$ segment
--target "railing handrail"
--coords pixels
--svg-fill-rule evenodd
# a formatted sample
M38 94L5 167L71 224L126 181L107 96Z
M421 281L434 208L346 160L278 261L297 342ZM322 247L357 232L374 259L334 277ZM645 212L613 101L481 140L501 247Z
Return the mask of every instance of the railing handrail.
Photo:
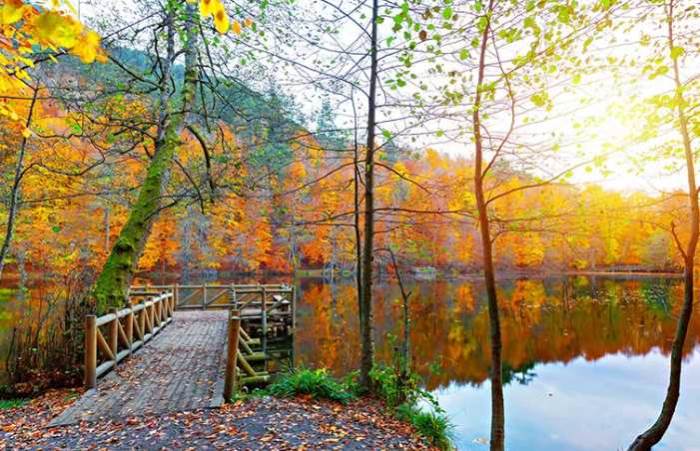
M162 292L139 303L120 310L114 309L109 313L98 317L94 315L86 315L85 332L85 360L84 375L86 388L94 388L99 377L117 366L120 361L132 354L152 338L172 321L175 307L174 292ZM106 339L99 328L109 324L109 331ZM103 357L104 362L98 365L98 349ZM121 323L124 318L125 324Z

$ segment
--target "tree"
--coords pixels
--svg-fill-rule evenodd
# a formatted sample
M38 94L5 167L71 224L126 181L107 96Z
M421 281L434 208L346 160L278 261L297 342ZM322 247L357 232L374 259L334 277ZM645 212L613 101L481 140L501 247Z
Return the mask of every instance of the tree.
M137 200L130 213L97 280L94 291L98 311L103 312L111 307L119 307L126 303L131 280L143 251L153 222L161 208L162 191L169 174L174 155L181 144L180 134L191 122L190 116L195 105L195 97L199 73L198 57L200 17L195 4L169 0L162 6L162 27L166 30L165 47L165 57L158 61L161 71L157 89L159 93L159 114L153 155ZM217 0L201 0L200 11L203 17L213 16L217 32L228 32L229 20L222 4ZM179 104L173 99L170 84L173 77L176 58L181 51L185 56L184 77ZM180 51L176 47L176 39L181 36ZM184 16L184 23L179 19Z
M656 59L662 61L657 70L668 71L669 64L673 83L673 94L667 97L665 102L657 103L658 108L671 112L674 126L681 138L685 170L687 175L688 203L690 220L685 245L681 241L674 223L671 230L679 252L682 256L684 269L684 293L682 309L679 316L671 354L669 380L667 391L661 411L656 421L645 431L636 438L630 446L629 450L642 451L649 450L662 439L672 420L679 399L683 354L683 349L693 312L694 296L694 270L695 256L700 235L700 210L695 168L696 158L692 145L693 138L689 126L688 108L693 91L694 84L683 79L680 63L686 51L677 38L677 21L685 19L693 21L697 19L691 10L675 10L680 2L670 0L663 5L666 27L665 44L659 47L664 50L665 58Z
M91 63L97 59L104 62L104 56L100 47L100 38L94 31L86 30L81 23L62 7L63 2L51 2L50 8L43 4L37 6L21 0L9 0L3 4L1 13L4 38L0 42L0 55L2 59L0 66L0 97L6 101L0 102L0 114L14 122L22 121L9 99L29 101L28 111L22 125L21 138L10 196L8 216L0 254L0 279L13 236L22 179L25 173L24 162L28 141L32 133L30 128L41 86L31 83L30 69L36 66L35 60L40 61L48 59L41 52L48 49L57 49L58 53L69 51L78 56L86 63ZM33 51L33 46L39 49L37 53ZM33 94L27 97L28 90ZM81 46L76 44L82 40Z

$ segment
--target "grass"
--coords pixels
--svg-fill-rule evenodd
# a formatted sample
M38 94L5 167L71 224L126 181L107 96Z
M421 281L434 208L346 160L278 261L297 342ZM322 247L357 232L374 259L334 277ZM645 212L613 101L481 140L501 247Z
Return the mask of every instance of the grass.
M393 369L386 367L376 367L371 374L375 393L393 413L397 418L413 425L417 433L431 444L443 450L454 450L452 442L453 426L432 395L419 387L417 375L411 375L408 381L401 381ZM309 369L302 369L279 376L275 382L261 392L278 397L286 398L298 395L309 395L316 399L326 399L343 403L356 399L358 391L352 376L341 382L329 375L328 371L324 369L313 370ZM419 406L425 402L433 408L424 409Z
M322 369L315 370L305 369L301 369L286 374L279 377L274 383L267 387L266 391L270 394L277 397L292 397L298 395L310 395L316 399L325 399L345 403L355 399L355 395L349 387L330 376L326 370Z
M413 425L419 435L426 439L433 445L442 450L450 450L454 449L452 439L454 427L443 412L423 410L415 405L406 403L401 405L396 408L396 414L398 418Z
M419 375L413 373L408 375L403 381L395 369L384 366L376 366L370 374L374 387L375 393L383 399L386 404L398 418L413 425L419 435L435 446L442 450L450 450L455 449L452 440L454 427L450 421L446 413L440 406L432 394L421 388ZM426 403L432 408L425 410L420 407L421 403Z
M28 402L28 400L23 398L20 398L16 399L0 399L0 410L4 410L11 409L23 406L24 405Z

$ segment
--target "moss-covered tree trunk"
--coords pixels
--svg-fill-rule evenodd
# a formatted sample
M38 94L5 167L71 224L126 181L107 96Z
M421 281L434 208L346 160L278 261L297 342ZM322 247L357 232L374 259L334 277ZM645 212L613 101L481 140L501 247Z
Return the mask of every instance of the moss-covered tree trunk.
M129 287L148 238L153 222L161 208L162 193L166 184L173 159L180 144L180 134L186 123L186 117L194 102L197 77L196 7L188 3L185 7L187 11L185 29L186 40L183 44L185 51L185 75L180 108L176 110L173 100L170 96L173 63L176 56L175 45L177 10L180 4L175 0L171 0L166 5L165 29L167 30L167 55L162 62L162 69L160 91L160 109L157 138L153 157L150 163L136 203L130 212L128 220L122 229L97 280L94 292L97 313L103 313L113 307L120 307L126 304Z

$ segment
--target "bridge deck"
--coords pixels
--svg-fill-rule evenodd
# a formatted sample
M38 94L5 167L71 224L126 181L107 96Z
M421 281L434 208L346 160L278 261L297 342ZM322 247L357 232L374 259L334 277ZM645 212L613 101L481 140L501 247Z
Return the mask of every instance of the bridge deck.
M131 357L100 381L96 389L89 390L67 410L51 422L52 426L71 424L84 420L117 419L135 415L157 414L217 406L222 403L223 384L222 380L227 332L227 311L175 311L174 321L140 351Z

